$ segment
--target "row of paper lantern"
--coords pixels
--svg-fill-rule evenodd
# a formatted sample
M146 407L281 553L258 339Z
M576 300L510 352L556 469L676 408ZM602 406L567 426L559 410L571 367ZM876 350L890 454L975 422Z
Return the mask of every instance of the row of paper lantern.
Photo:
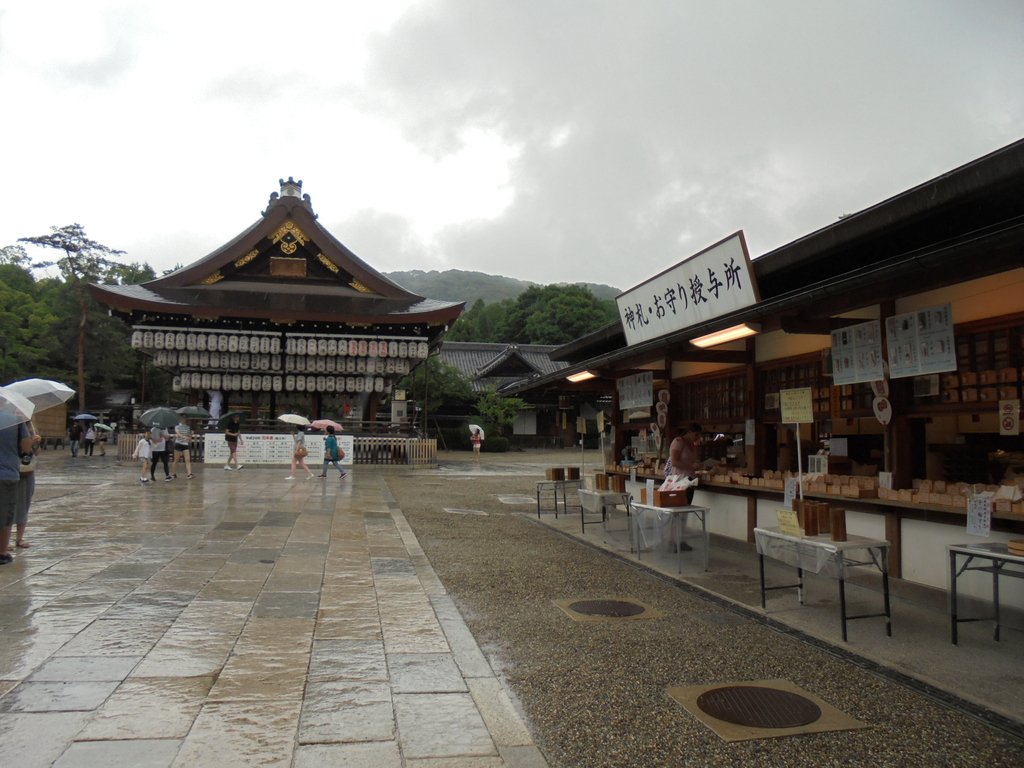
M172 387L175 392L192 389L206 389L236 391L265 391L354 392L383 392L385 387L385 378L369 376L356 377L232 374L206 373L183 373L173 378Z
M195 368L207 368L262 371L280 371L282 366L281 356L275 355L165 350L159 350L154 353L155 364L162 367ZM408 359L335 357L285 356L284 371L291 373L334 373L407 374L412 366Z
M279 354L281 350L280 336L274 335L223 334L176 331L160 331L137 329L132 333L131 344L134 349L153 350L271 354ZM397 341L370 339L336 338L305 338L288 336L285 345L285 354L301 356L338 356L427 359L429 353L429 347L426 341Z
M429 353L427 341L391 341L371 339L319 338L290 337L286 340L285 353L291 355L341 356L414 358L426 359Z
M221 334L177 331L158 331L137 329L132 333L131 346L136 349L153 350L176 350L279 354L281 350L280 336L272 335Z

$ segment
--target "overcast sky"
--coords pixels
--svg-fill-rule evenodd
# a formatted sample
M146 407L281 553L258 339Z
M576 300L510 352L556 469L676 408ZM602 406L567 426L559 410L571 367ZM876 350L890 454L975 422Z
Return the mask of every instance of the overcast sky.
M255 222L283 176L302 179L322 224L379 271L464 268L539 282L589 281L629 288L741 228L754 257L1024 137L1024 3L1019 0L770 0L465 0L292 2L0 0L0 94L3 180L0 184L0 247L72 222L82 223L91 237L161 271L203 257Z

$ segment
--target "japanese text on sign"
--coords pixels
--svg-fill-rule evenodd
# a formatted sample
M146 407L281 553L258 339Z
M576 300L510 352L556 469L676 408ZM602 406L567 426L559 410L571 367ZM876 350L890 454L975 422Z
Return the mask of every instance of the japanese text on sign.
M814 421L813 410L812 392L810 388L800 388L796 389L780 390L781 422L790 424L809 423Z
M879 381L884 378L881 338L881 326L879 321L873 320L832 331L831 338L833 373L833 383L839 385Z
M616 298L627 345L632 345L692 326L756 304L758 296L742 230Z
M957 366L954 344L952 309L950 303L914 312L893 316L886 319L886 329L890 378L898 378L956 370Z
M653 403L653 373L646 372L621 378L617 382L620 409L626 409L650 407Z

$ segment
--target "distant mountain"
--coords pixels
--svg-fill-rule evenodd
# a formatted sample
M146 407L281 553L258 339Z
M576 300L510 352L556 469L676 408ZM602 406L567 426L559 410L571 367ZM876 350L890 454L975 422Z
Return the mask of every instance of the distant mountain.
M508 299L514 299L529 287L540 284L502 276L490 275L481 272L460 270L432 271L410 270L383 273L387 277L408 290L425 297L449 301L466 301L468 310L478 298L489 304ZM598 298L613 300L622 291L612 286L581 282L576 284L585 286Z

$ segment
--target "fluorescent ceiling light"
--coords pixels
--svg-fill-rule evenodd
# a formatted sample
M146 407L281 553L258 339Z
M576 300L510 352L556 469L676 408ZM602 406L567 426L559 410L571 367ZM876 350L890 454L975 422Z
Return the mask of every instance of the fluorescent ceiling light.
M566 380L576 383L592 379L597 377L597 374L589 370L585 370L566 376Z
M750 322L737 325L717 331L695 339L692 339L690 343L696 346L703 348L710 347L737 340L759 333L761 329L760 323L756 323Z

